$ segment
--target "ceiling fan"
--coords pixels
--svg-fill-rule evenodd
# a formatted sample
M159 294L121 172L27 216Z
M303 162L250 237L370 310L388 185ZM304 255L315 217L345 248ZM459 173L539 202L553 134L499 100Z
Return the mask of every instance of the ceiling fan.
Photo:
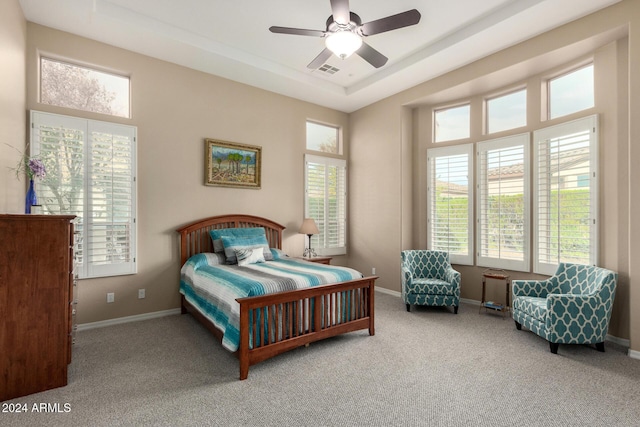
M387 62L388 58L363 41L363 37L369 36L413 25L417 24L421 17L420 13L415 9L362 24L361 18L349 10L349 0L330 0L332 13L327 20L325 31L273 26L268 29L274 33L310 36L326 38L325 43L326 47L307 67L314 70L324 64L332 54L344 59L355 53L376 68L382 67Z

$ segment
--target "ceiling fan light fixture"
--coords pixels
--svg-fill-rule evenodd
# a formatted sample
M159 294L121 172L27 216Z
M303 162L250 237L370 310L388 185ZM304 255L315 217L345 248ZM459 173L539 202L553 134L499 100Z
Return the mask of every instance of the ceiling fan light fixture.
M353 32L348 30L343 31L338 31L331 34L326 38L325 44L328 49L341 59L346 59L355 52L362 46L362 40L360 36Z

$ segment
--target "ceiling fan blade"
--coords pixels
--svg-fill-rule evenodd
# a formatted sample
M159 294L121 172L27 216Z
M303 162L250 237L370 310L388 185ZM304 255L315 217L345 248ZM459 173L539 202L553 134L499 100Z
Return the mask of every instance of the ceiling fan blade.
M273 26L268 29L273 33L287 34L296 35L310 36L321 37L325 37L325 31L293 28L285 27Z
M312 69L316 69L320 67L322 65L331 57L332 53L329 49L325 48L312 62L307 65L307 68Z
M350 22L350 18L349 1L347 0L330 0L333 18L336 23L345 25Z
M413 9L408 11L390 16L366 23L361 26L361 31L364 36L368 36L385 32L392 30L417 24L420 21L421 15L416 9Z
M379 68L386 64L388 58L369 45L363 42L362 46L354 53L356 53L369 63L376 68Z

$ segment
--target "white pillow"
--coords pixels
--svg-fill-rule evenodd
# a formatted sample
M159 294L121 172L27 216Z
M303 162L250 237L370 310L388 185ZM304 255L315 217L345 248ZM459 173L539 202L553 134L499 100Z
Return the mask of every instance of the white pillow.
M235 250L236 257L238 261L238 266L245 266L251 264L257 263L261 263L265 262L263 247L257 247L255 248L247 248L239 249Z

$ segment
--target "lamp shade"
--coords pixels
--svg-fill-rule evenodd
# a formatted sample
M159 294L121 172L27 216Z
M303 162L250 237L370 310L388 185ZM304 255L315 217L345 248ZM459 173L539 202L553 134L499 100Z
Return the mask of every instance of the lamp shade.
M299 231L300 234L305 234L310 235L319 234L319 230L313 218L304 218L303 222Z
M362 44L362 38L352 31L339 31L329 35L326 39L325 44L328 49L341 59L344 59L348 57L360 48Z

